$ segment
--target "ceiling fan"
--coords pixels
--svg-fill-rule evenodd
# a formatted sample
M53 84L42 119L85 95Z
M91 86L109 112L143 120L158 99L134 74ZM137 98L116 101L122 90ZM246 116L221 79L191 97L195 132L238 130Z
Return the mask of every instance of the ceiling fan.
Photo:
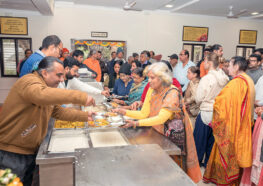
M123 10L128 11L142 11L142 9L132 8L136 5L136 1L133 1L129 3L129 0L126 0L124 7L123 5Z
M229 12L227 16L227 18L237 18L241 15L247 12L247 9L240 10L238 13L234 14L233 11L233 6L231 6L233 5L229 6Z

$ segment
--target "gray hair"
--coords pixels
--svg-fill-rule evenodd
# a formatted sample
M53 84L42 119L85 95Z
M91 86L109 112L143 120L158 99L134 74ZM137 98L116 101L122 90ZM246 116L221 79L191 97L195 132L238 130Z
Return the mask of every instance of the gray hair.
M172 72L171 72L166 64L162 63L155 63L151 65L147 68L147 75L150 71L151 72L155 75L162 81L162 85L165 87L167 87L171 85L173 81L173 76Z
M53 71L54 69L53 67L55 62L60 63L63 67L63 62L57 58L50 56L44 58L39 62L38 67L36 71L37 71L40 76L42 74L40 73L44 70L48 71L49 72Z

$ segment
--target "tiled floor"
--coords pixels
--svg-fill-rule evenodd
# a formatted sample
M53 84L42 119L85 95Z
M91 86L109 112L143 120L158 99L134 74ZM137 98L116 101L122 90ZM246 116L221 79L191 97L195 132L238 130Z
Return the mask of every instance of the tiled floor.
M207 184L205 183L201 180L198 184L197 182L197 186L213 186L216 185L211 183ZM202 176L203 175L204 175L205 168L203 167L201 167Z

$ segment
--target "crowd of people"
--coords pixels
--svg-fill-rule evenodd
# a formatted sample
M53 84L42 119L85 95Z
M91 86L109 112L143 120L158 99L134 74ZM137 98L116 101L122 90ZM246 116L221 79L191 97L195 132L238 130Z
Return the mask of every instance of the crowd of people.
M110 61L103 61L102 51L91 50L88 58L84 60L84 53L80 50L69 52L57 36L51 35L44 39L41 48L30 56L25 51L26 57L20 64L18 71L21 77L11 90L3 106L3 110L0 114L0 168L12 168L24 183L30 183L32 179L32 168L35 163L34 159L38 148L47 131L48 120L51 116L57 119L76 121L86 121L91 119L93 112L74 111L69 108L64 108L59 105L72 103L86 105L94 105L96 100L89 96L90 93L101 94L105 96L116 95L113 101L120 106L112 111L129 117L124 127L152 126L159 133L166 136L181 149L181 157L172 157L196 184L202 179L206 183L210 182L220 185L263 185L263 179L263 130L262 126L263 110L263 48L256 49L247 59L240 56L235 56L228 60L223 57L223 47L217 44L205 48L202 60L195 62L190 61L189 51L183 50L176 54L172 54L169 61L161 60L162 55L155 55L154 51L143 50L140 54L134 53L125 60L124 51L120 48L112 52ZM78 77L79 68L84 68L91 78L103 84L104 90L100 90L80 81ZM15 168L12 162L7 163L1 156L23 163ZM204 175L200 174L202 165L205 169Z

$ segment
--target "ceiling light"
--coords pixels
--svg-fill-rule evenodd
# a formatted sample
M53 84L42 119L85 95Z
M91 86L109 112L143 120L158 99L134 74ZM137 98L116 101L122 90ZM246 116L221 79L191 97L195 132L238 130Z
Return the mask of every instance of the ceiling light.
M201 0L192 0L188 2L179 6L174 8L174 9L171 10L171 12L174 12L184 8L191 5L196 3L200 1Z
M260 13L256 12L252 12L251 15L258 15Z
M167 8L172 8L173 6L174 5L168 4L164 6Z

